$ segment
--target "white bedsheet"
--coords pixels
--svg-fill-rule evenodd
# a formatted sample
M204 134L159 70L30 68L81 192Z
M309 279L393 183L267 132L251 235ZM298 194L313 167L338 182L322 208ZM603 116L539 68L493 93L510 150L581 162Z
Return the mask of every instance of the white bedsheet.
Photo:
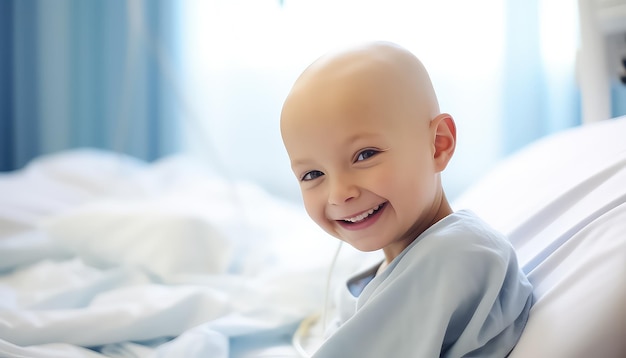
M245 357L276 353L295 354L288 346L292 334L300 320L318 309L323 296L326 272L335 242L311 224L300 207L274 198L250 183L235 183L216 176L184 157L172 157L150 165L110 153L90 150L75 150L38 159L22 171L0 175L0 357L94 357L98 356L131 357Z

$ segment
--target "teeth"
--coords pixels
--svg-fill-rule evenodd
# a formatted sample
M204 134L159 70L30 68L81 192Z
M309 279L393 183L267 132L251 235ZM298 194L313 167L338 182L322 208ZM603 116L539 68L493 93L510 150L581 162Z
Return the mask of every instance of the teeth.
M344 221L352 222L353 223L358 222L363 220L380 208L380 205L377 205L377 206L373 208L368 211L361 214L355 217L351 218L344 219Z

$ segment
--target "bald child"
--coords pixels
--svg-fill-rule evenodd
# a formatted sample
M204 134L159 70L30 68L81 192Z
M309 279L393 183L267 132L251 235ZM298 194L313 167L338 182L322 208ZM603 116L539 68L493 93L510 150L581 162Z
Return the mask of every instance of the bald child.
M356 275L347 282L338 305L338 315L328 337L314 357L505 357L513 349L524 328L532 302L532 287L518 265L515 252L506 238L468 211L453 211L442 188L441 175L455 152L456 130L453 118L448 113L441 113L435 93L426 69L416 57L405 49L392 43L375 42L327 54L310 65L296 81L284 104L281 116L281 134L295 175L300 184L304 205L309 216L326 232L362 251L383 250L385 261Z

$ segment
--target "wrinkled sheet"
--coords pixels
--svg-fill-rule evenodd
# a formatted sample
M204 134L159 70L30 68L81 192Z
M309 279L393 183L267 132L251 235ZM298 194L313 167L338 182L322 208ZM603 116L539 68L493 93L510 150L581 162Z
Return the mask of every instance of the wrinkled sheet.
M172 157L150 164L109 152L81 149L39 158L22 170L0 175L0 357L220 357L296 356L290 346L291 336L302 318L320 309L328 266L336 242L312 224L298 205L273 197L251 183L238 182L216 175L199 163L184 157Z

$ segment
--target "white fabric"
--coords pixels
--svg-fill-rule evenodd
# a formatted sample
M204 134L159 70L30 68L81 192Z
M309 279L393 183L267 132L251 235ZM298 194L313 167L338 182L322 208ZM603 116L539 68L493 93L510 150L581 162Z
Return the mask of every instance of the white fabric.
M189 208L189 204L182 202L174 202L169 199L158 198L139 200L111 200L101 201L94 205L86 205L74 212L62 214L42 223L42 229L54 240L58 240L88 263L98 267L108 267L116 265L139 266L161 277L179 273L213 274L226 272L232 259L232 244L226 235L221 233L213 223L214 218L205 214L201 215L193 208Z
M91 150L75 150L38 159L22 171L0 174L0 357L252 357L263 351L273 351L280 347L293 354L287 346L299 320L315 311L322 300L326 267L335 242L312 224L301 208L270 196L253 184L231 181L214 175L199 164L183 157L170 157L151 165L110 153Z

